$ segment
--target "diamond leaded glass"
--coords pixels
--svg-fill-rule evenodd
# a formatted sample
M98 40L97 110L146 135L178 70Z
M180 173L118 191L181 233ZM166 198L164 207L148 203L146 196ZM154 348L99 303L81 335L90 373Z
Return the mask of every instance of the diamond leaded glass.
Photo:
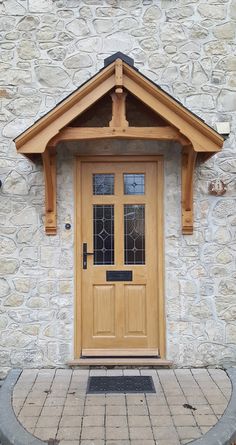
M127 195L144 195L145 191L145 175L143 174L124 174L124 194Z
M93 195L113 195L114 193L114 174L93 174Z
M93 205L93 226L94 232L93 236L94 256L94 265L99 265L114 264L114 205Z
M145 264L145 205L124 205L124 237L125 259L125 264Z

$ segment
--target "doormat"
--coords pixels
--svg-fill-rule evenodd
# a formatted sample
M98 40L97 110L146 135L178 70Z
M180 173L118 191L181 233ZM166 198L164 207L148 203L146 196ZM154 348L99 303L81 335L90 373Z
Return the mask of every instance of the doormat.
M156 391L154 385L153 380L151 376L107 376L103 377L99 376L100 377L90 377L88 380L87 393L91 394L108 393L155 393Z

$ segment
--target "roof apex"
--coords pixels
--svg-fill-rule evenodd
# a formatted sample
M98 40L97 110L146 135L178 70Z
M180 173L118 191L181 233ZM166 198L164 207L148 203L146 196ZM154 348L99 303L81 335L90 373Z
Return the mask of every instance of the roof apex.
M134 59L133 59L121 52L116 52L116 53L104 59L104 67L108 66L109 65L115 61L115 60L120 59L124 62L132 67L134 66Z

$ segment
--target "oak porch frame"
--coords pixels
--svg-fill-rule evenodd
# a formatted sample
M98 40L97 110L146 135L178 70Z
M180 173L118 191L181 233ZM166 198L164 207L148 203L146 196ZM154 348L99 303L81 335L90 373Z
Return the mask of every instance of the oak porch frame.
M164 91L150 81L122 59L117 58L85 84L58 105L51 111L18 137L15 141L18 152L30 157L33 154L37 153L43 155L43 161L45 178L46 210L45 226L46 234L51 235L56 233L56 204L55 162L51 159L52 147L56 150L57 143L64 140L89 140L106 138L115 139L137 139L178 141L182 146L182 216L182 234L193 234L193 173L197 158L203 162L222 149L224 138ZM108 127L100 128L81 128L69 127L70 122L79 116L101 98L110 92L112 99L112 118ZM125 108L126 92L130 93L169 123L167 127L129 127L125 114Z

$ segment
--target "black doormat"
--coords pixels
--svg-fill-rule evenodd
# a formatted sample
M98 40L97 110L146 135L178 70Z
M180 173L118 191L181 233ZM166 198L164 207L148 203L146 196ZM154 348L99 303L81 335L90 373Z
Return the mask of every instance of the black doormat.
M88 380L87 393L93 394L106 393L156 393L152 377L148 376L107 376L103 377L99 376L100 377L90 377Z

